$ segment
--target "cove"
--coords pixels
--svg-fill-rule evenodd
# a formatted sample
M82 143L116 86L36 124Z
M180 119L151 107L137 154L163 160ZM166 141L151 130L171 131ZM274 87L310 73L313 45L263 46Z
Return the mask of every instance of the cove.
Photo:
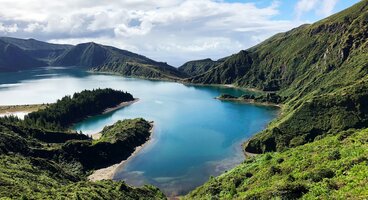
M221 87L197 86L186 86L180 83L144 80L103 74L91 74L82 69L76 68L61 68L50 67L35 70L0 74L0 105L51 103L62 97L85 89L104 88L111 88L127 91L140 100L131 105L110 113L89 118L75 125L74 129L87 134L97 133L104 127L122 119L141 117L154 122L155 127L152 140L123 166L117 172L114 177L115 180L124 180L130 185L139 186L145 184L152 184L158 187L168 195L172 196L184 194L202 184L212 176L218 175L240 163L244 158L240 145L248 138L265 128L268 123L277 116L278 110L274 108L233 102L222 102L214 98L222 93L226 93L238 96L246 92L238 89Z

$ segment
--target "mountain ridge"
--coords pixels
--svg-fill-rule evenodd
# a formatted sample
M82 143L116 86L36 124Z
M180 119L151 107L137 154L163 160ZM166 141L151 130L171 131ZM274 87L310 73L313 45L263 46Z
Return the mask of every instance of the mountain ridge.
M172 66L162 62L158 62L141 55L125 50L119 49L115 47L103 45L92 42L78 44L74 46L73 45L53 44L32 39L23 39L7 37L0 37L3 51L0 51L0 71L13 71L38 67L55 65L56 66L83 66L91 69L91 71L100 72L116 73L121 75L157 79L162 79L177 80L183 78L185 75ZM5 48L8 44L12 46L10 47L16 51L13 55L17 55L17 59L6 53Z

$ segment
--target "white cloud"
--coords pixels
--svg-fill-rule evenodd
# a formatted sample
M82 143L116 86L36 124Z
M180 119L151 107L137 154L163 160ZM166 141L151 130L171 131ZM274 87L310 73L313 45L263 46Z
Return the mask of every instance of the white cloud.
M25 29L23 30L26 32L32 33L36 31L42 31L45 27L42 25L38 23L29 23Z
M0 22L0 32L5 33L5 34L8 33L14 33L18 31L18 25L16 24L8 25L4 25L4 24Z
M61 1L39 0L24 0L20 1L8 0L0 0L0 23L11 22L17 24L15 37L35 38L60 43L78 43L92 41L114 46L136 52L160 61L166 61L170 64L177 65L189 60L211 57L217 59L247 48L278 32L287 30L298 25L291 21L274 20L273 17L279 14L277 1L271 1L268 6L259 7L254 3L228 3L224 1L212 0L162 0L158 1L146 0L111 0L107 1L91 0L65 0ZM330 12L331 6L323 4L321 12ZM4 29L9 31L9 27L0 24L0 31ZM312 9L316 7L314 3L306 6ZM323 0L332 2L333 0ZM302 8L301 12L306 12Z
M296 15L299 20L302 16L304 14L311 11L314 11L315 13L324 17L331 15L335 7L338 0L299 0L296 5L295 8Z

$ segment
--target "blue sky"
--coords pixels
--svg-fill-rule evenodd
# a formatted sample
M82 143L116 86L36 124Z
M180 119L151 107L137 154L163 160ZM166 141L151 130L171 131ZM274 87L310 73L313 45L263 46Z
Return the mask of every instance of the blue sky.
M297 0L278 0L279 4L279 8L280 14L274 17L274 19L285 20L291 20L295 18L296 17L295 8L298 2ZM349 7L359 2L361 0L338 0L340 1L336 1L336 4L333 10L333 13L336 13ZM225 0L226 2L235 3L254 3L259 6L262 7L266 7L276 1L268 0ZM313 8L311 11L304 13L301 19L300 20L311 22L314 22L319 20L325 17L325 16L317 14Z
M174 66L179 66L186 61L207 58L218 59L248 48L263 41L274 34L286 31L306 23L311 23L351 6L360 0L161 0L157 1L147 0L111 0L107 1L95 0L65 0L61 1L39 0L0 0L0 35L5 36L25 38L33 38L49 42L75 44L92 41L98 43L114 46L147 56L158 61L164 61Z

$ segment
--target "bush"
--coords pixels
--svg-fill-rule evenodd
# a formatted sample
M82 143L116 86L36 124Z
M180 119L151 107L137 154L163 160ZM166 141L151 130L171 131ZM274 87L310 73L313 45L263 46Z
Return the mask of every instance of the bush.
M310 179L314 182L319 182L323 180L325 178L332 178L336 175L335 174L331 169L320 169L313 172L308 175L308 179Z
M339 160L341 157L341 155L339 151L337 150L333 150L335 151L330 152L328 156L328 159L331 160Z

